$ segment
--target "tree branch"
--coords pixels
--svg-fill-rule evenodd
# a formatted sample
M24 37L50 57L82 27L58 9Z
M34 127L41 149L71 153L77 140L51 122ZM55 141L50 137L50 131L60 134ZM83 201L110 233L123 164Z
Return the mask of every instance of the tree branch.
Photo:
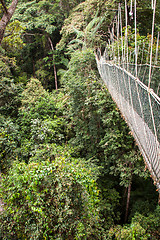
M0 22L0 44L1 44L4 34L6 28L9 22L15 11L17 4L18 4L18 0L12 0L12 2L9 8L10 9L7 9L5 4L4 1L5 0L0 0L0 3L1 1L3 7L5 6L4 10L5 9L6 9Z

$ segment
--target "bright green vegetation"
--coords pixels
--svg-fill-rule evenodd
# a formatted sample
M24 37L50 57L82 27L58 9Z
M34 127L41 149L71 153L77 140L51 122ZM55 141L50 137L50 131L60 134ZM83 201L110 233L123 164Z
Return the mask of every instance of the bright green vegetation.
M96 65L94 51L97 46L105 46L107 28L114 16L114 11L106 11L107 8L115 8L118 1L87 0L83 1L62 0L30 1L19 0L16 10L6 30L0 49L0 164L1 174L0 197L4 203L4 210L0 216L0 236L2 240L37 239L72 240L113 239L160 239L160 208L158 204L158 195L148 172L145 168L143 159L125 122L122 118L110 95L101 81ZM139 24L140 34L144 35L150 31L150 27L145 20L146 13L151 17L151 11L146 12L151 1L147 0L140 7L144 9L140 16L144 22L145 29ZM160 27L157 19L156 26L156 32ZM56 90L56 77L58 81L58 90ZM0 11L1 17L4 11Z

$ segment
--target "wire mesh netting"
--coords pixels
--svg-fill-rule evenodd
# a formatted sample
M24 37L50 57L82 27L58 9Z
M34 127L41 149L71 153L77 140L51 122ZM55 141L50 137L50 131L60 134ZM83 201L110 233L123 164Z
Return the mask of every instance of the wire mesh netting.
M158 96L160 97L160 80L159 82L160 76L160 67L156 66L152 66L151 71L151 87ZM148 81L150 68L149 64L141 64L137 65L137 76L141 82L145 84L146 86L148 85ZM120 65L121 67L126 69L134 76L136 75L135 68L135 64L127 64L125 63Z
M127 72L124 67L118 66L109 62L107 62L103 56L97 56L96 59L99 72L106 86L111 94L113 99L116 103L127 122L139 147L141 152L150 171L153 179L159 191L160 191L160 98L156 95L152 89L148 90L148 88L145 84L147 80L147 77L142 79L142 75L143 77L145 72L141 73L143 71L149 71L147 66L139 68L139 78L134 78L134 67L130 66ZM158 89L158 84L157 76L155 73L155 83L152 84L153 89ZM159 73L159 69L155 69L152 72L153 75L156 71Z

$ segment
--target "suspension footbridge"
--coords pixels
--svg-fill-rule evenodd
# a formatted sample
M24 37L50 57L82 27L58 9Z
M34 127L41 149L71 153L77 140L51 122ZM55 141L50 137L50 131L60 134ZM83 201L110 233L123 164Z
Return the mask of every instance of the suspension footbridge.
M97 66L102 79L130 128L142 154L156 186L160 193L160 100L159 91L160 85L159 81L160 73L160 67L158 63L159 39L159 31L156 40L156 48L154 56L154 63L153 60L154 29L154 23L156 7L156 0L151 1L153 13L152 34L148 44L149 48L148 55L149 62L144 63L143 55L145 48L145 41L143 44L143 48L141 52L140 60L139 61L140 50L137 43L136 0L134 3L134 16L135 20L134 27L135 44L134 54L131 55L128 40L127 5L126 0L125 1L125 32L124 37L122 32L123 24L121 14L121 6L118 7L118 14L113 22L112 29L110 32L110 37L103 55L99 49L96 55ZM131 2L130 16L132 14L132 0Z

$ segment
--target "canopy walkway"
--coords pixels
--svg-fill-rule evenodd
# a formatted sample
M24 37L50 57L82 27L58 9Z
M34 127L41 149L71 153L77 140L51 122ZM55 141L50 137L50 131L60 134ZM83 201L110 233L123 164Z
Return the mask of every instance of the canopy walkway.
M157 39L157 45L155 57L156 66L152 66L153 62L152 50L154 30L154 22L152 26L152 36L150 44L150 63L138 64L138 49L136 35L136 18L135 21L135 49L133 59L129 59L129 51L127 39L127 13L126 16L126 30L124 38L122 35L122 29L121 10L119 6L117 19L113 23L113 29L110 31L111 35L103 55L98 49L96 56L97 66L102 79L130 128L142 154L156 186L160 193L160 104L159 89L160 85L159 81L160 73L160 68L157 63L159 44L159 32ZM153 6L153 22L155 15L156 0L152 2ZM135 19L136 17L136 0L135 1ZM141 62L142 60L142 53L141 55Z

